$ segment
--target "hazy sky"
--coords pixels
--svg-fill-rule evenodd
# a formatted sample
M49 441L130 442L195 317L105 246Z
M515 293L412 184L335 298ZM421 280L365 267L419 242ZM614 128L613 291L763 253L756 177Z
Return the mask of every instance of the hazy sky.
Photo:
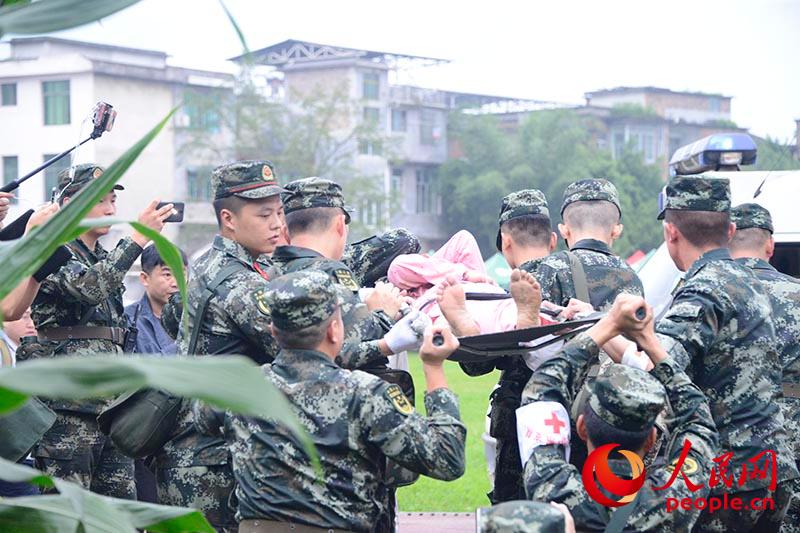
M398 2L339 0L266 1L228 0L227 5L239 22L252 51L291 38L336 45L450 59L451 64L407 71L406 81L428 87L582 104L584 92L610 87L651 85L673 89L721 93L734 97L732 119L756 133L790 140L795 134L794 119L800 117L800 1L760 0L559 1L505 0L484 1L408 0ZM214 69L242 49L217 0L146 0L99 23L58 34L65 37L119 45L162 50L171 55L171 64Z

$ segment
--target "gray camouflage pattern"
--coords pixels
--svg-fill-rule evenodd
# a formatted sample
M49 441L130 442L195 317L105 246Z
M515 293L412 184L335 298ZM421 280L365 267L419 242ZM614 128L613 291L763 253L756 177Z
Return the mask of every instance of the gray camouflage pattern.
M586 179L573 182L565 189L560 213L563 215L565 208L572 203L580 201L607 201L615 205L621 213L618 191L614 185L610 181L603 179Z
M418 238L411 232L403 228L398 228L387 231L380 235L375 235L366 239L347 245L341 261L349 268L358 284L363 287L373 287L377 281L386 278L389 266L398 255L419 253L421 247Z
M731 197L729 181L727 178L713 178L702 176L675 176L668 183L662 192L662 204L660 208L660 214L656 217L660 220L664 218L665 210L669 209L676 210L706 211L713 212L729 212L731 208Z
M355 531L381 531L391 527L390 490L383 479L387 457L409 469L437 479L450 480L460 477L464 473L466 429L460 420L457 398L450 390L441 388L424 395L428 417L418 415L398 387L367 373L341 369L324 353L301 350L282 350L272 364L263 366L265 377L285 394L319 452L323 473L319 479L299 442L287 429L264 420L226 413L224 421L225 436L231 443L240 520L258 518ZM198 417L198 424L205 428L218 426L217 415L205 406Z
M688 374L707 397L718 429L721 451L734 453L728 469L732 472L741 471L743 463L766 449L776 450L778 482L798 477L793 454L788 441L783 414L780 409L782 367L778 352L771 304L765 287L748 268L732 260L727 249L715 249L702 255L687 271L684 284L675 293L672 305L656 327L662 346ZM771 479L750 479L737 490L744 491L759 489L769 484ZM711 491L715 494L731 491L722 484Z
M270 283L266 295L266 302L271 311L274 326L281 331L290 332L301 330L321 323L331 317L341 303L336 288L329 275L321 271L310 271L289 273L274 280Z
M270 279L274 280L288 273L313 270L325 272L335 282L340 295L340 305L345 331L345 343L336 361L341 367L352 369L384 364L388 361L378 346L379 341L391 327L392 321L382 312L371 313L357 294L357 285L344 286L341 282L354 283L354 277L344 263L326 258L311 249L293 246L278 246L272 256L273 265L268 272Z
M222 465L202 465L168 468L158 468L157 473L157 493L158 503L162 505L191 507L202 511L207 520L219 531L236 532L238 527L235 515L235 508L232 504L235 482L229 463Z
M592 393L589 398L588 404L598 417L615 428L632 431L641 431L653 426L658 415L665 406L666 397L664 387L653 377L644 371L619 364L612 364L605 372L597 377L591 386Z
M273 163L265 160L249 160L247 161L239 161L217 167L211 173L211 184L215 199L221 199L232 195L247 199L257 199L264 198L282 193L283 189L279 186L275 175Z
M677 361L669 358L656 366L649 374L663 386L674 415L667 420L672 437L666 452L667 464L673 464L681 454L684 440L689 440L692 448L687 457L696 462L697 468L694 472L687 468L683 470L694 484L703 484L709 479L712 458L717 454L717 435L707 400L700 390L681 369ZM553 501L565 504L572 513L577 531L604 531L608 519L601 510L606 509L595 503L587 493L579 470L565 460L563 449L555 444L536 447L524 470L526 491L530 499L547 502ZM592 362L597 360L600 350L597 344L584 332L571 340L556 357L544 362L533 375L523 394L522 405L537 401L552 401L560 403L569 409ZM705 497L708 493L707 486L693 493L680 477L664 490L656 491L652 488L665 486L672 473L666 468L648 468L646 482L640 491L633 510L626 523L625 531L689 531L699 516L700 510L667 513L665 507L666 498ZM610 460L611 469L619 476L630 475L630 467L626 461ZM619 390L610 390L609 394L619 394ZM632 381L640 374L631 374Z
M767 230L772 234L774 230L771 214L767 209L756 203L745 203L736 206L731 209L731 222L735 222L737 230L741 229L756 228Z
M498 219L498 231L496 239L496 246L499 251L501 248L501 239L500 228L502 224L512 219L528 215L543 215L549 217L549 211L547 201L543 192L537 189L525 189L510 193L503 198Z
M354 210L345 204L341 186L337 183L331 180L318 177L309 177L288 182L284 187L285 191L282 195L284 210L287 215L292 212L303 209L321 207L337 207L342 209L346 216L346 222L350 223L350 215Z
M510 501L487 508L479 508L477 516L477 533L561 533L565 531L565 522L564 515L557 509L548 503L529 501Z
M92 163L84 163L60 171L57 176L57 188L59 192L63 191L62 196L69 196L73 195L87 185L93 179L100 177L104 171L103 167ZM123 185L115 184L112 190L124 190ZM70 180L70 174L74 172L73 180Z

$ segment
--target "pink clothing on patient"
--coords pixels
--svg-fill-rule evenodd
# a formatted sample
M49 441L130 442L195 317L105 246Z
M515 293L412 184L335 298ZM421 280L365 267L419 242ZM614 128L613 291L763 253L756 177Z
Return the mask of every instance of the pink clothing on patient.
M393 260L388 270L388 279L394 285L418 295L413 307L422 310L435 322L442 314L436 301L436 286L450 276L463 280L466 273L473 271L486 275L486 269L476 240L468 231L462 230L455 234L449 241L430 257L419 254L403 254ZM481 334L507 331L515 328L517 319L516 306L512 298L498 300L479 301L467 299L466 303L467 309L479 326ZM462 281L465 292L470 293L485 293L506 294L503 289L491 283L477 283Z

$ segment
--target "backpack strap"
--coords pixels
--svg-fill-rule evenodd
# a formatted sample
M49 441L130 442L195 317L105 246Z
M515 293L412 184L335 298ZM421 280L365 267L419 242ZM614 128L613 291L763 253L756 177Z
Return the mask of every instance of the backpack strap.
M199 337L200 330L209 301L216 295L216 289L230 276L244 268L242 264L238 263L232 263L221 269L217 275L206 287L196 309L195 318L193 323L188 347L187 354L194 354Z
M640 495L642 491L640 489L633 501L622 507L621 507L614 511L610 518L604 531L604 533L622 533L624 530L628 519L635 509Z
M580 258L573 251L567 251L566 253L569 260L573 283L577 299L587 303L591 303L587 278Z

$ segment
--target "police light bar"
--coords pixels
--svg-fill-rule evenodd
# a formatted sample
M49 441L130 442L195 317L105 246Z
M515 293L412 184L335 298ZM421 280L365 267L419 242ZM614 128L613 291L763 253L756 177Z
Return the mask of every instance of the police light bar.
M746 165L755 164L757 150L755 142L748 134L740 133L724 133L709 136L679 148L672 157L669 164L671 176L697 174L707 171L719 170L720 167Z

